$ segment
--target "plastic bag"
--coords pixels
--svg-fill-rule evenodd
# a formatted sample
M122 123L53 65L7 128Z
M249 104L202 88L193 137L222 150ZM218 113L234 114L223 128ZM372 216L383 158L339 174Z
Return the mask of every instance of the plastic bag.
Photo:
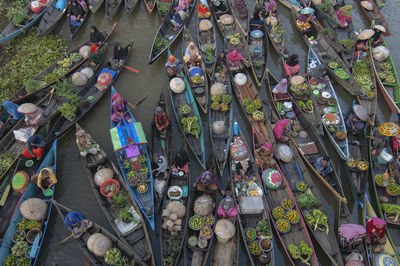
M372 54L373 52L373 55L374 59L380 62L382 62L386 60L389 56L390 54L389 49L383 46L378 46L374 48Z

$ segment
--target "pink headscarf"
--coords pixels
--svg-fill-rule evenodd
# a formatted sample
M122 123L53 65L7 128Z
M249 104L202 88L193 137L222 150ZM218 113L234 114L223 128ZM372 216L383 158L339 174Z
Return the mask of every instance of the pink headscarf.
M274 150L274 148L272 144L268 142L264 143L261 147L262 150L267 151L273 152Z
M228 62L234 62L239 61L243 59L242 55L235 49L236 50L234 50L227 55L227 57L226 57Z
M287 93L288 84L287 83L287 79L285 78L283 79L276 85L272 91L274 93Z
M285 131L285 127L288 123L289 119L282 119L284 120L279 120L275 125L273 129L273 132L276 140L279 140L282 135L283 135Z
M120 97L120 94L119 93L115 93L112 98L113 102L114 101Z

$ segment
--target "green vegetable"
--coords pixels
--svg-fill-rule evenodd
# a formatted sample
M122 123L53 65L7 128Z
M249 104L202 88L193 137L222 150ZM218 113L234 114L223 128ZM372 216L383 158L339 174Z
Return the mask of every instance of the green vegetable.
M11 249L11 254L17 257L23 256L25 253L25 251L28 247L28 243L25 241L18 241L20 242L16 242Z
M109 264L115 264L121 261L121 256L119 250L116 248L111 248L107 250L105 256L105 262Z
M312 256L313 252L312 248L308 245L305 241L301 240L298 247L297 245L291 244L288 246L288 250L290 254L293 259L299 259L305 264L310 265L310 263L308 262ZM306 258L303 257L306 256Z
M319 201L316 198L311 192L311 191L299 194L296 198L297 203L301 209L311 209L319 205Z
M230 95L222 95L222 102L228 104L232 101L232 99Z
M80 54L75 52L76 53L72 53L69 58L74 62L77 62L81 60L82 58Z
M212 102L217 102L217 103L221 101L221 95L216 94L212 96L211 99Z
M323 212L318 209L314 209L312 212L312 216L311 214L306 214L305 217L306 221L312 226L314 231L318 229L318 230L325 231L328 236L329 231L328 218ZM326 228L325 229L318 226L318 225L322 225Z
M189 220L189 224L191 229L196 230L200 230L204 225L204 220L201 216L197 215L192 216Z
M330 61L328 64L329 68L334 69L338 68L339 66L339 64L338 63L334 61Z
M39 90L45 86L46 84L45 82L32 79L28 79L24 84L25 85L27 94L32 93Z
M254 108L257 109L261 109L262 108L262 104L260 100L254 100L253 103Z
M244 105L247 106L252 105L253 101L249 98L245 98L243 102Z
M252 113L252 118L255 120L262 120L264 117L264 113L260 111L256 110Z
M328 12L332 6L332 3L328 0L326 0L322 3L321 3L320 7L323 11Z
M1 175L9 168L12 163L14 159L14 155L10 153L2 153L0 156L0 175Z
M11 254L7 256L3 261L4 266L12 266L16 265L17 257Z
M245 235L247 240L251 241L255 239L256 239L257 236L255 231L253 231L255 230L251 228L247 228L245 231Z
M185 133L193 135L197 138L198 138L201 132L201 130L199 122L197 117L196 116L183 118L182 117L181 122Z
M20 24L28 17L23 13L22 12L18 14L13 17L13 22L18 25L19 24Z
M390 184L387 187L387 189L391 194L398 195L400 194L400 186L397 184L392 184L394 183Z
M352 51L354 44L354 40L350 39L342 39L341 42L342 46L345 48L347 53L350 53Z
M183 105L179 108L179 113L184 115L189 114L192 110L193 109L189 106L191 105L185 104Z
M257 233L261 233L262 236L270 236L272 234L271 231L270 226L268 224L265 220L261 220L259 221L258 221L256 229L255 229Z
M249 251L252 255L258 255L260 254L262 250L261 251L261 247L258 241L254 241L250 242L250 243L248 247Z
M20 257L17 261L17 264L15 265L20 266L29 266L31 264L31 260L28 258L24 256Z

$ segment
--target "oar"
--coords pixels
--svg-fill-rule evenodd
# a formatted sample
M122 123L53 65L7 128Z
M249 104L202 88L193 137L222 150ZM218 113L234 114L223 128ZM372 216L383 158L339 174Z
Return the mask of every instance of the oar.
M124 69L125 68L135 73L139 73L139 70L136 69L128 66L124 65Z
M134 105L136 107L137 107L147 99L148 95L145 96Z
M72 234L66 238L65 239L61 241L57 244L48 250L43 253L42 256L47 254L59 246L63 244L69 240L75 235L73 234Z

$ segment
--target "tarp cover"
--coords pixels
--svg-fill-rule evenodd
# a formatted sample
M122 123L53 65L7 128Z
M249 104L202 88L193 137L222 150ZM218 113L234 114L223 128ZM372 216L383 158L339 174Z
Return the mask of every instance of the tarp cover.
M125 126L124 125L120 125L116 127L110 129L110 133L112 142L113 143L114 151L127 147L130 144L140 144L147 143L146 137L141 124L140 122L134 122L132 123L127 123L125 128Z

